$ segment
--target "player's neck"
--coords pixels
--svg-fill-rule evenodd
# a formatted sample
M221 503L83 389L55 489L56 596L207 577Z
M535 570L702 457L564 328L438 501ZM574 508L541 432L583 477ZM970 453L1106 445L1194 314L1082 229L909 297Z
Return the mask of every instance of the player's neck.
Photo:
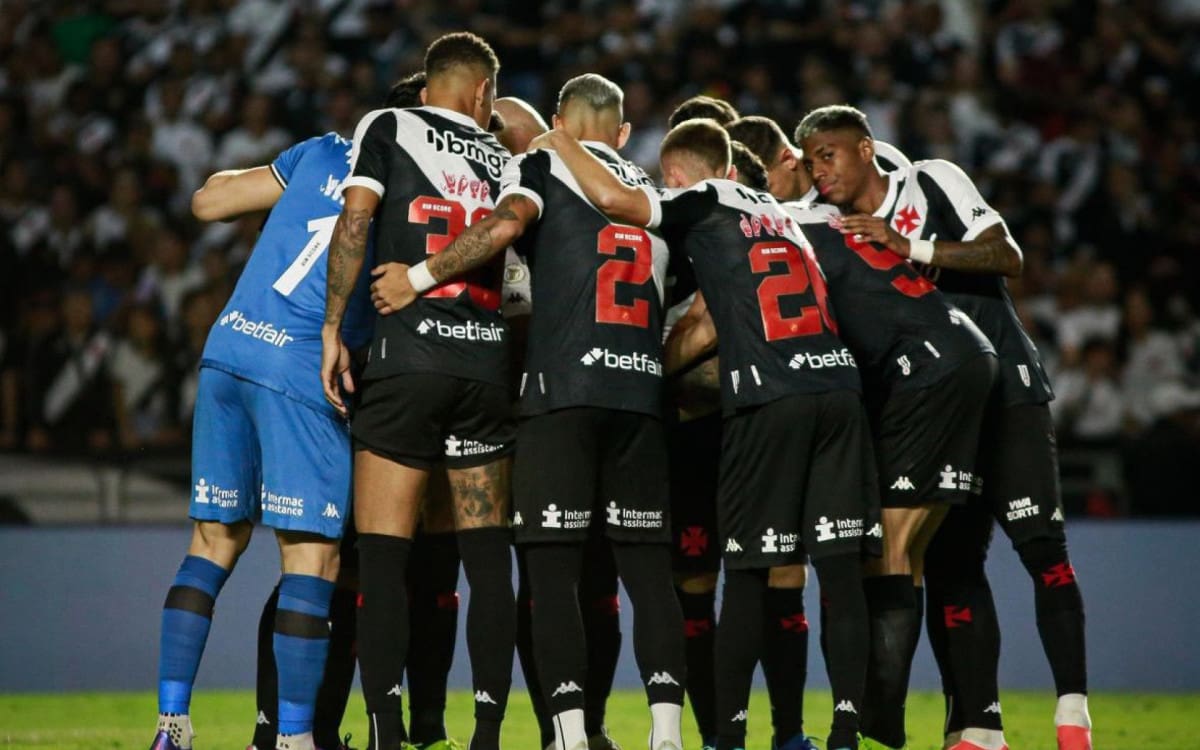
M856 213L874 214L883 204L887 197L889 190L889 176L876 174L867 178L865 188L861 194L852 202L851 207Z
M436 91L430 91L427 96L426 106L439 108L456 112L470 118L474 119L474 99L473 92L462 93L452 90Z

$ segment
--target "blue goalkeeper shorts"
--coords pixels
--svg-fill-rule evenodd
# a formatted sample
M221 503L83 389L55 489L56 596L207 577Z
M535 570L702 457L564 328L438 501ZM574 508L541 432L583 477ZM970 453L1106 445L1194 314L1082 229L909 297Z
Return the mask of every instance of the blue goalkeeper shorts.
M194 417L192 459L192 493L189 514L192 519L230 524L244 520L257 521L279 530L307 532L334 539L341 538L351 503L351 457L348 425L274 390L211 367L201 367Z

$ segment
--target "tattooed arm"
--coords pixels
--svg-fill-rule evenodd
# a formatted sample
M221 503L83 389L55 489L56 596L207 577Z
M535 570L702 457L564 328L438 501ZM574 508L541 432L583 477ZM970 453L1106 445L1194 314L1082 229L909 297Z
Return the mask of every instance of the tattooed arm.
M1008 233L1004 225L997 223L985 229L974 239L967 241L934 240L934 253L929 265L972 273L997 274L1015 277L1021 274L1023 258L1020 248ZM911 241L896 231L882 218L864 214L843 217L840 230L844 234L856 234L869 241L884 245L902 257L911 257Z
M467 228L447 247L424 262L425 268L438 284L482 265L516 241L530 224L537 220L540 207L525 195L514 193L504 197L493 213ZM378 312L385 316L410 305L420 295L410 281L407 265L393 262L379 265L370 271L375 278L371 286L372 300Z
M345 203L334 228L328 252L325 319L322 331L322 355L321 374L325 397L344 417L348 413L339 390L339 378L343 388L348 392L355 391L350 375L350 355L341 338L341 326L348 302L363 266L370 222L381 197L370 189L352 186L344 192Z

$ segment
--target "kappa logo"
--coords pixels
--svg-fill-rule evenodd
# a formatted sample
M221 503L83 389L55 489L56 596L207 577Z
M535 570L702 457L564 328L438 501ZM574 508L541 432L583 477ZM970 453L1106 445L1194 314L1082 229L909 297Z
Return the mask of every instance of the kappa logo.
M982 217L988 212L987 208L981 206L977 206L972 209L971 213L972 219L976 219Z
M512 526L524 526L524 521L522 515L518 510L514 515L512 522Z
M508 159L506 153L502 154L487 147L477 140L468 140L458 137L453 131L447 130L440 132L432 128L426 128L426 142L437 151L459 156L482 165L486 168L489 175L498 180Z
M620 519L621 509L616 505L615 501L611 501L607 508L607 520L608 524L616 526L621 526L621 517Z
M866 533L866 536L871 537L878 538L882 539L883 535L882 527L881 523L876 522Z
M743 722L747 721L748 715L748 709L742 709L733 716L731 720L735 722Z
M561 520L562 512L558 509L556 504L550 504L547 509L542 511L543 519L542 528L562 528Z
M1061 508L1056 507L1051 516L1051 521L1060 522L1064 522L1064 516Z
M260 710L256 720L256 724L261 725L269 725L270 723L264 712Z
M790 368L796 370L802 369L806 366L810 369L815 370L836 367L857 367L856 361L847 348L819 354L803 352L795 354L789 363Z
M730 553L739 553L743 552L743 547L732 537L727 540L725 547L725 552Z
M664 672L654 672L646 685L674 685L679 686L679 684L668 672L662 671Z
M907 491L914 491L916 488L912 481L906 475L902 475L893 482L890 488L894 490Z
M901 368L903 376L910 376L912 369L911 362L907 356L908 355L903 355L896 360L898 364Z
M852 702L847 699L844 699L839 702L835 708L835 712L853 713L857 714L856 708Z
M389 695L400 696L402 693L401 688L399 684L395 684L392 688L388 690L386 694Z
M988 707L984 709L984 713L990 713L1001 714L1001 704L997 701L991 703Z
M552 693L552 698L574 692L583 692L579 685L574 681L567 681L559 684Z
M199 504L209 504L210 500L209 495L210 489L203 477L201 477L195 487L196 494L195 497L195 502Z
M834 522L829 521L827 517L821 516L815 527L818 533L817 542L823 542L833 540L837 538L837 534L833 530L835 526Z
M323 517L333 519L340 519L341 515L336 506L332 503L327 503L322 515Z
M496 701L492 698L488 692L481 690L476 690L474 697L475 703L489 703L494 705L498 705Z
M1031 380L1028 366L1024 364L1017 365L1018 372L1023 385L1027 388L1031 386Z

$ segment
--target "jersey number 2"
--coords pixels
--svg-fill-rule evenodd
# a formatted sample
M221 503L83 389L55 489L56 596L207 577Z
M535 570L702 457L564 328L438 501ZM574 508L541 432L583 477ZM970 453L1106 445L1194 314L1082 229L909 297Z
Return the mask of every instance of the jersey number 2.
M596 288L596 321L602 323L613 323L645 328L649 326L650 303L645 299L635 299L632 304L621 304L616 301L617 284L622 283L639 286L646 284L652 277L652 252L650 239L644 230L633 227L610 224L599 232L597 250L601 255L616 256L620 248L628 248L634 251L634 260L611 259L603 263L597 271Z
M772 266L785 265L785 271L766 277L759 285L757 291L764 333L767 340L771 341L819 334L823 328L836 333L836 326L829 313L824 278L809 250L805 250L786 240L756 242L750 249L749 258L751 269L754 273L772 273ZM783 316L779 298L792 295L803 295L809 292L811 285L811 295L817 304L802 306L797 316Z

